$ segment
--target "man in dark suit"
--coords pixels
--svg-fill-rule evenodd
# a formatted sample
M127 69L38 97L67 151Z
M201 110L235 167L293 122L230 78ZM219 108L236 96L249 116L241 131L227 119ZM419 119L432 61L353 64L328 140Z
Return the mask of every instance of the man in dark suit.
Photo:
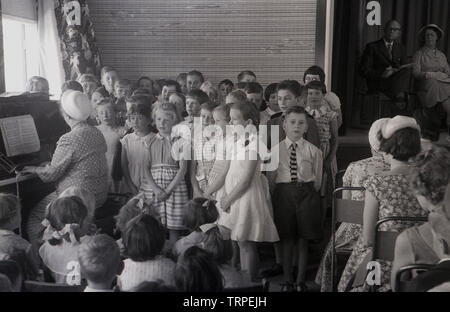
M401 68L401 65L405 65L407 61L405 50L397 41L401 36L401 26L399 22L395 20L389 20L384 27L384 36L379 40L367 44L362 57L360 67L360 73L366 80L369 91L381 91L396 102L404 102L405 94L411 90L412 71L411 67Z

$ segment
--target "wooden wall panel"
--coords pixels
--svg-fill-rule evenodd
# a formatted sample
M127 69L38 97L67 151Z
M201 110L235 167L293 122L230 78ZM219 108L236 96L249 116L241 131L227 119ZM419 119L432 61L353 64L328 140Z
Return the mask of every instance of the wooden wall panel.
M262 84L288 79L301 79L304 70L315 62L316 0L157 0L89 0L89 7L103 64L116 67L122 77L136 79L143 74L153 78L174 77L179 73L195 69L202 71L206 78L214 83L226 78L236 81L236 77L239 72L246 69L253 70Z

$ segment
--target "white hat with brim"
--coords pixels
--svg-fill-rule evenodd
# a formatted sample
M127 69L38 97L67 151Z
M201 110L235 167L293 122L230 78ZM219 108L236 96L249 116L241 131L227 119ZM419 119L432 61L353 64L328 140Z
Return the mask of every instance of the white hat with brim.
M430 28L435 30L439 32L441 36L441 39L444 35L444 32L438 25L434 24L429 24L423 27L419 30L419 34L420 34L427 29L429 29Z
M420 127L417 123L415 119L410 117L399 115L398 115L393 118L389 119L382 127L381 130L383 138L388 139L396 132L401 129L406 128L411 128L416 129L420 131Z
M83 93L79 91L67 90L62 94L61 99L61 106L64 112L70 117L75 120L80 121L86 121L91 114L92 110L92 105L87 96Z

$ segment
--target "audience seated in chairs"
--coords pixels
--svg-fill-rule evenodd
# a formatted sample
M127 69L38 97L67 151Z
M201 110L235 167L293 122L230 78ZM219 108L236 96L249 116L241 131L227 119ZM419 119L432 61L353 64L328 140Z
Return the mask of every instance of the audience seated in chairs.
M346 265L338 286L338 291L368 291L368 286L364 280L353 280L358 270L366 270L366 262L370 261L375 235L375 228L377 221L390 216L423 216L425 213L408 187L410 170L408 160L420 153L420 142L419 127L413 118L402 116L396 116L385 123L379 132L380 140L380 150L389 155L391 170L386 172L370 176L362 185L366 188L362 233ZM380 261L381 267L381 284L380 291L390 291L389 275L391 270L391 262ZM405 229L405 225L400 223L387 223L382 226L381 231L401 231Z
M372 153L372 157L354 162L350 163L343 178L343 187L362 187L365 180L370 176L378 172L389 171L390 167L386 154L380 150L380 142L378 134L382 127L389 119L383 118L374 122L371 127L368 135ZM342 248L353 249L361 233L361 225L357 224L342 223L336 231L336 246ZM329 244L325 250L315 281L317 284L321 285L321 291L326 292L331 291L332 287L331 268L331 244ZM365 195L363 191L343 191L343 198L353 200L364 201Z

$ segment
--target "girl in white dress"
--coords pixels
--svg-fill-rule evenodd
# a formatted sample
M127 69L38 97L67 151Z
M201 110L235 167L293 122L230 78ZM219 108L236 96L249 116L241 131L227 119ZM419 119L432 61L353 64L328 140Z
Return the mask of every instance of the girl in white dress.
M232 104L230 111L230 121L236 140L231 144L227 144L226 160L221 173L215 182L208 190L209 195L217 190L216 198L218 202L218 207L222 210L217 223L229 229L231 239L238 242L240 249L241 270L247 270L253 280L257 277L259 263L256 242L274 242L280 240L271 215L271 205L270 200L265 193L266 188L261 177L260 161L257 151L257 128L259 120L259 113L254 104L250 102Z

